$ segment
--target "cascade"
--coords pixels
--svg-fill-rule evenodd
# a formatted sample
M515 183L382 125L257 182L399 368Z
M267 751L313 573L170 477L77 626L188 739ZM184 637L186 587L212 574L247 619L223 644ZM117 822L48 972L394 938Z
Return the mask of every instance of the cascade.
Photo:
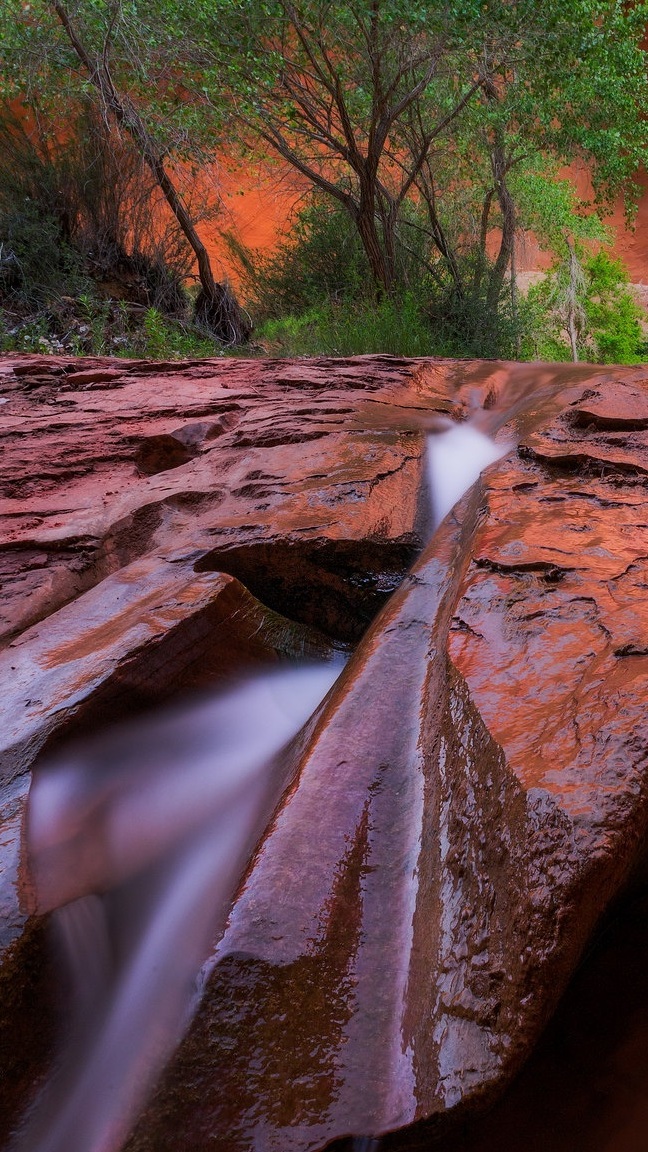
M482 470L512 449L513 443L507 440L497 441L484 433L474 420L459 423L448 420L445 426L439 425L437 431L427 436L427 468L433 526L435 530L455 504L478 477Z
M249 855L286 783L274 758L312 714L342 669L338 661L316 666L293 667L253 677L215 699L178 709L158 720L137 722L70 752L38 772L32 789L28 822L30 861L39 912L50 911L55 941L71 992L70 1023L64 1051L53 1077L29 1116L15 1148L43 1152L117 1152L157 1075L190 1020L198 997L196 978L212 937L221 927Z

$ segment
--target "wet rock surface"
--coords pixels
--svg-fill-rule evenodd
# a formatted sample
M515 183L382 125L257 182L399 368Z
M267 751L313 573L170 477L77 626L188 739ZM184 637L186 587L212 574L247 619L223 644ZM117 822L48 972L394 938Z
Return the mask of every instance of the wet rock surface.
M28 359L2 362L0 424L3 448L1 504L4 528L0 558L3 583L0 635L8 639L100 582L106 576L157 547L171 563L234 547L310 544L366 540L400 547L408 561L421 542L419 497L422 439L416 424L371 428L372 408L381 413L400 389L406 413L428 404L428 390L412 370L391 361L315 362L306 368L240 361L156 366L134 362L79 370L75 361ZM448 384L436 400L442 408L450 407ZM371 577L369 556L363 570Z
M0 359L0 437L3 443L2 625L4 829L2 871L5 1018L10 1017L12 957L29 954L29 887L20 846L29 768L62 740L194 688L225 682L243 668L358 645L320 715L290 751L292 785L275 811L204 975L206 992L193 1025L129 1143L131 1152L220 1147L232 1152L325 1148L335 1140L393 1132L384 1147L415 1148L437 1140L456 1152L542 1146L511 1142L528 1086L476 1128L468 1117L501 1094L534 1048L604 914L623 891L643 850L648 822L648 608L648 380L642 370L360 358L348 361L149 363L19 357ZM429 517L423 461L425 430L446 414L515 440L516 447L487 471L427 542ZM5 1132L24 1102L24 1083L44 1062L37 1042L7 1073ZM634 1034L627 1049L644 1052L645 1041Z

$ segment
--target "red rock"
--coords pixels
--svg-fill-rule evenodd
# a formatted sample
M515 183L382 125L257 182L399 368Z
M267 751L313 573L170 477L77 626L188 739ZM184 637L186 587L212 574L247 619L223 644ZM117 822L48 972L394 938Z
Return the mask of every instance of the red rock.
M420 539L421 435L410 429L373 430L355 410L369 389L386 394L376 406L381 410L410 374L402 365L380 360L371 363L315 362L301 373L305 386L299 387L296 366L282 366L278 384L263 362L221 361L163 367L157 380L127 361L125 382L96 394L52 391L35 402L32 395L14 395L0 417L4 456L0 509L5 527L0 567L4 582L0 634L10 637L87 590L108 574L156 546L170 559L280 541L351 541L365 537L396 549L400 574L408 567ZM421 410L421 394L406 388L404 415ZM195 440L197 424L206 426L204 439Z
M108 382L113 383L123 377L123 370L116 368L93 368L89 369L68 373L65 380L69 385L90 386L94 384L102 384Z
M10 532L0 558L16 595L6 603L6 772L19 779L45 742L123 711L125 699L164 699L174 688L212 679L217 665L246 651L255 660L275 658L271 615L230 577L239 577L260 600L293 621L293 651L313 625L334 638L354 639L392 589L309 736L293 753L295 782L272 820L219 944L202 1008L166 1079L128 1146L134 1152L174 1149L316 1149L346 1134L373 1135L431 1119L450 1142L465 1111L491 1102L531 1051L608 903L621 891L638 857L648 824L648 733L643 706L648 680L646 437L648 390L642 371L358 358L350 361L219 363L166 366L154 380L133 363L115 391L74 394L65 413L27 395L4 409ZM403 577L424 534L420 429L434 412L472 412L483 426L518 435L519 449L493 466L444 523L410 575ZM195 454L173 469L142 477L135 458L145 438L167 436ZM244 604L243 620L222 644L212 632ZM186 430L212 422L224 429L216 438ZM26 475L32 487L28 502L17 493Z

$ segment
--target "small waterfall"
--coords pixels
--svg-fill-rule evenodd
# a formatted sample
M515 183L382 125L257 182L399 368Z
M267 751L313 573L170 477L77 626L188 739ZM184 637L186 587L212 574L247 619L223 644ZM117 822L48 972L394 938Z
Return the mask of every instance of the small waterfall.
M433 528L436 529L447 514L468 488L476 481L483 469L510 451L513 445L509 440L495 441L478 428L474 421L456 423L448 420L446 427L428 435L426 445L428 482L432 506Z
M70 987L71 1012L65 1046L50 1081L37 1100L13 1145L17 1152L118 1152L160 1071L185 1030L198 1003L197 974L216 934L222 931L232 898L250 855L285 785L275 758L316 709L341 671L340 662L313 667L293 667L253 678L215 700L179 710L157 721L142 721L77 750L38 773L33 784L28 821L29 854L39 911L52 910L53 931Z

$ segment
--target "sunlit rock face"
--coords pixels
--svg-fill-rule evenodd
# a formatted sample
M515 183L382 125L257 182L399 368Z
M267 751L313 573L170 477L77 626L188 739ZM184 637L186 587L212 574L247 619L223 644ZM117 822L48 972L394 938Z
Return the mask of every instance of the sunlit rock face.
M56 744L191 689L227 683L243 669L355 649L321 711L285 755L286 791L266 812L266 826L220 939L202 968L204 995L196 1018L128 1144L130 1152L315 1150L341 1138L381 1136L423 1122L448 1142L466 1110L492 1102L519 1068L553 1010L605 908L623 887L642 850L648 818L648 612L645 594L648 547L648 384L642 370L363 358L347 361L227 362L163 365L19 358L0 360L5 492L3 704L5 974L7 1027L12 1026L11 982L36 963L39 918L28 919L33 883L21 842L28 770ZM434 528L424 439L443 435L447 416L494 436L503 453ZM45 1058L46 1027L5 1076L4 1131L9 1131ZM47 1005L48 980L32 977Z

